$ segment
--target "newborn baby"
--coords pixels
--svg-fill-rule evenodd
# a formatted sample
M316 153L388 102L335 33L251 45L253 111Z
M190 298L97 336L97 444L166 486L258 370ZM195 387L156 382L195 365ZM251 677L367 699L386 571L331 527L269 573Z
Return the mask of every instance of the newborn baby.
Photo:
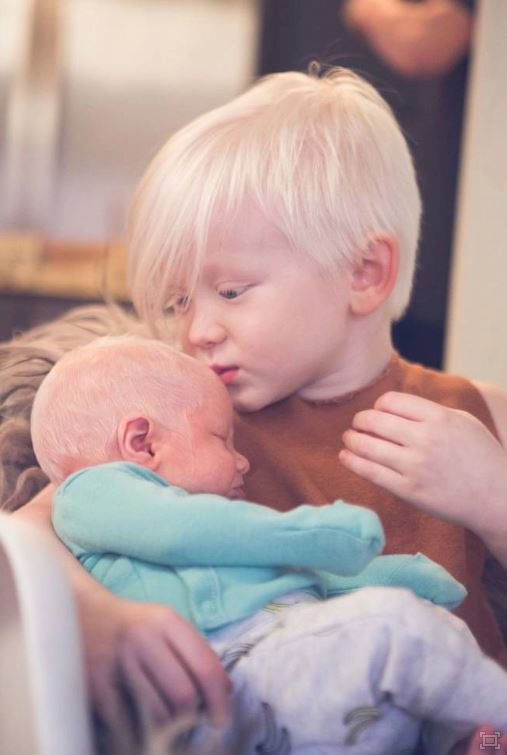
M464 589L441 567L422 556L377 556L385 544L381 524L373 511L338 501L320 508L304 505L284 514L241 499L248 462L233 446L233 411L225 388L211 370L160 342L127 336L101 339L62 357L42 383L32 407L33 446L43 471L59 486L54 498L53 523L58 535L93 575L119 596L170 604L207 636L234 680L234 721L225 733L224 747L240 753L337 753L391 755L413 752L422 723L427 749L433 755L444 753L484 721L507 729L507 673L483 655L464 623L428 601L453 609L464 597ZM195 730L196 740L207 735L205 725Z

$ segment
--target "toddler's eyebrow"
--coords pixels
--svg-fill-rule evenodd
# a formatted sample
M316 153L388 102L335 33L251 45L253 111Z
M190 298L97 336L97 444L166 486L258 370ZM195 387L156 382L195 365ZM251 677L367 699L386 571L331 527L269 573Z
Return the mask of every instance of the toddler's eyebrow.
M203 277L207 279L225 278L234 280L236 278L242 279L246 276L255 274L263 270L263 266L261 260L257 259L255 254L250 255L245 254L242 260L234 259L230 259L220 263L212 263L208 266L203 266Z

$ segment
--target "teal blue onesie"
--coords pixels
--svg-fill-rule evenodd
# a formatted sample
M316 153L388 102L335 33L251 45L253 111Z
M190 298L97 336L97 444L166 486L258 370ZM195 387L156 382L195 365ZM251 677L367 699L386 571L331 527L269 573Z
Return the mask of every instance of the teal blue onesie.
M132 463L115 462L81 470L71 476L57 489L53 504L53 523L56 533L89 572L116 595L135 600L169 604L203 632L207 633L251 614L282 595L298 590L310 591L323 598L346 593L368 585L408 587L419 596L451 609L457 606L466 595L465 588L440 566L421 554L378 556L384 546L384 536L379 517L370 510L338 501L326 506L301 505L289 512L281 513L261 505L205 493L192 494L172 485L150 470Z

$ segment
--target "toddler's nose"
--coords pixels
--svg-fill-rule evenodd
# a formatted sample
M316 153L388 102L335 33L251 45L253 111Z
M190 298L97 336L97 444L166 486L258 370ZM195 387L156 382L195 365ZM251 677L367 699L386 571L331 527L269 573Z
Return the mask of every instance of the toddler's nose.
M204 349L209 348L223 341L225 337L225 330L218 321L214 318L210 312L205 312L204 307L193 305L185 317L183 340L195 349Z

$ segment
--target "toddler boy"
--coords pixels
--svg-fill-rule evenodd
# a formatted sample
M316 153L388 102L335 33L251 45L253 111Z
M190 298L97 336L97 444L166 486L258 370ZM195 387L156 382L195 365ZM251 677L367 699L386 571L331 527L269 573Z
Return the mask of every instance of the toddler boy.
M477 501L467 496L446 496L454 470L477 460L449 457L451 465L424 466L432 427L450 416L436 405L472 414L496 436L505 437L506 399L462 379L408 363L393 352L390 329L408 304L414 271L421 210L419 194L409 149L389 107L374 88L348 70L334 69L322 76L288 72L268 77L228 104L197 119L169 139L142 179L132 210L129 247L131 288L136 309L161 334L166 315L173 313L184 349L214 370L225 383L237 411L235 435L239 449L253 462L246 484L246 497L286 512L303 500L319 506L339 496L373 509L380 517L386 534L386 553L423 553L442 564L467 587L468 597L459 611L485 651L506 663L505 647L481 583L487 548L507 567L507 522L504 499Z
M61 483L54 500L54 528L88 570L117 594L136 599L169 603L204 632L234 676L237 729L227 730L228 744L250 754L268 746L279 752L394 752L413 748L419 731L415 717L433 722L426 732L433 753L447 753L451 745L485 718L502 727L506 722L501 701L507 697L507 675L481 654L463 623L403 591L373 588L322 603L319 598L349 592L362 585L402 585L451 608L463 595L459 585L437 565L422 557L373 557L384 545L379 518L370 511L340 503L318 509L303 505L283 515L239 499L249 462L233 449L232 410L225 389L208 369L159 342L128 337L102 339L61 359L40 386L32 409L32 435L37 458L52 481ZM467 694L460 682L473 674L475 687L489 690L488 698ZM318 704L309 721L302 714L319 688ZM436 631L443 646L431 645Z

